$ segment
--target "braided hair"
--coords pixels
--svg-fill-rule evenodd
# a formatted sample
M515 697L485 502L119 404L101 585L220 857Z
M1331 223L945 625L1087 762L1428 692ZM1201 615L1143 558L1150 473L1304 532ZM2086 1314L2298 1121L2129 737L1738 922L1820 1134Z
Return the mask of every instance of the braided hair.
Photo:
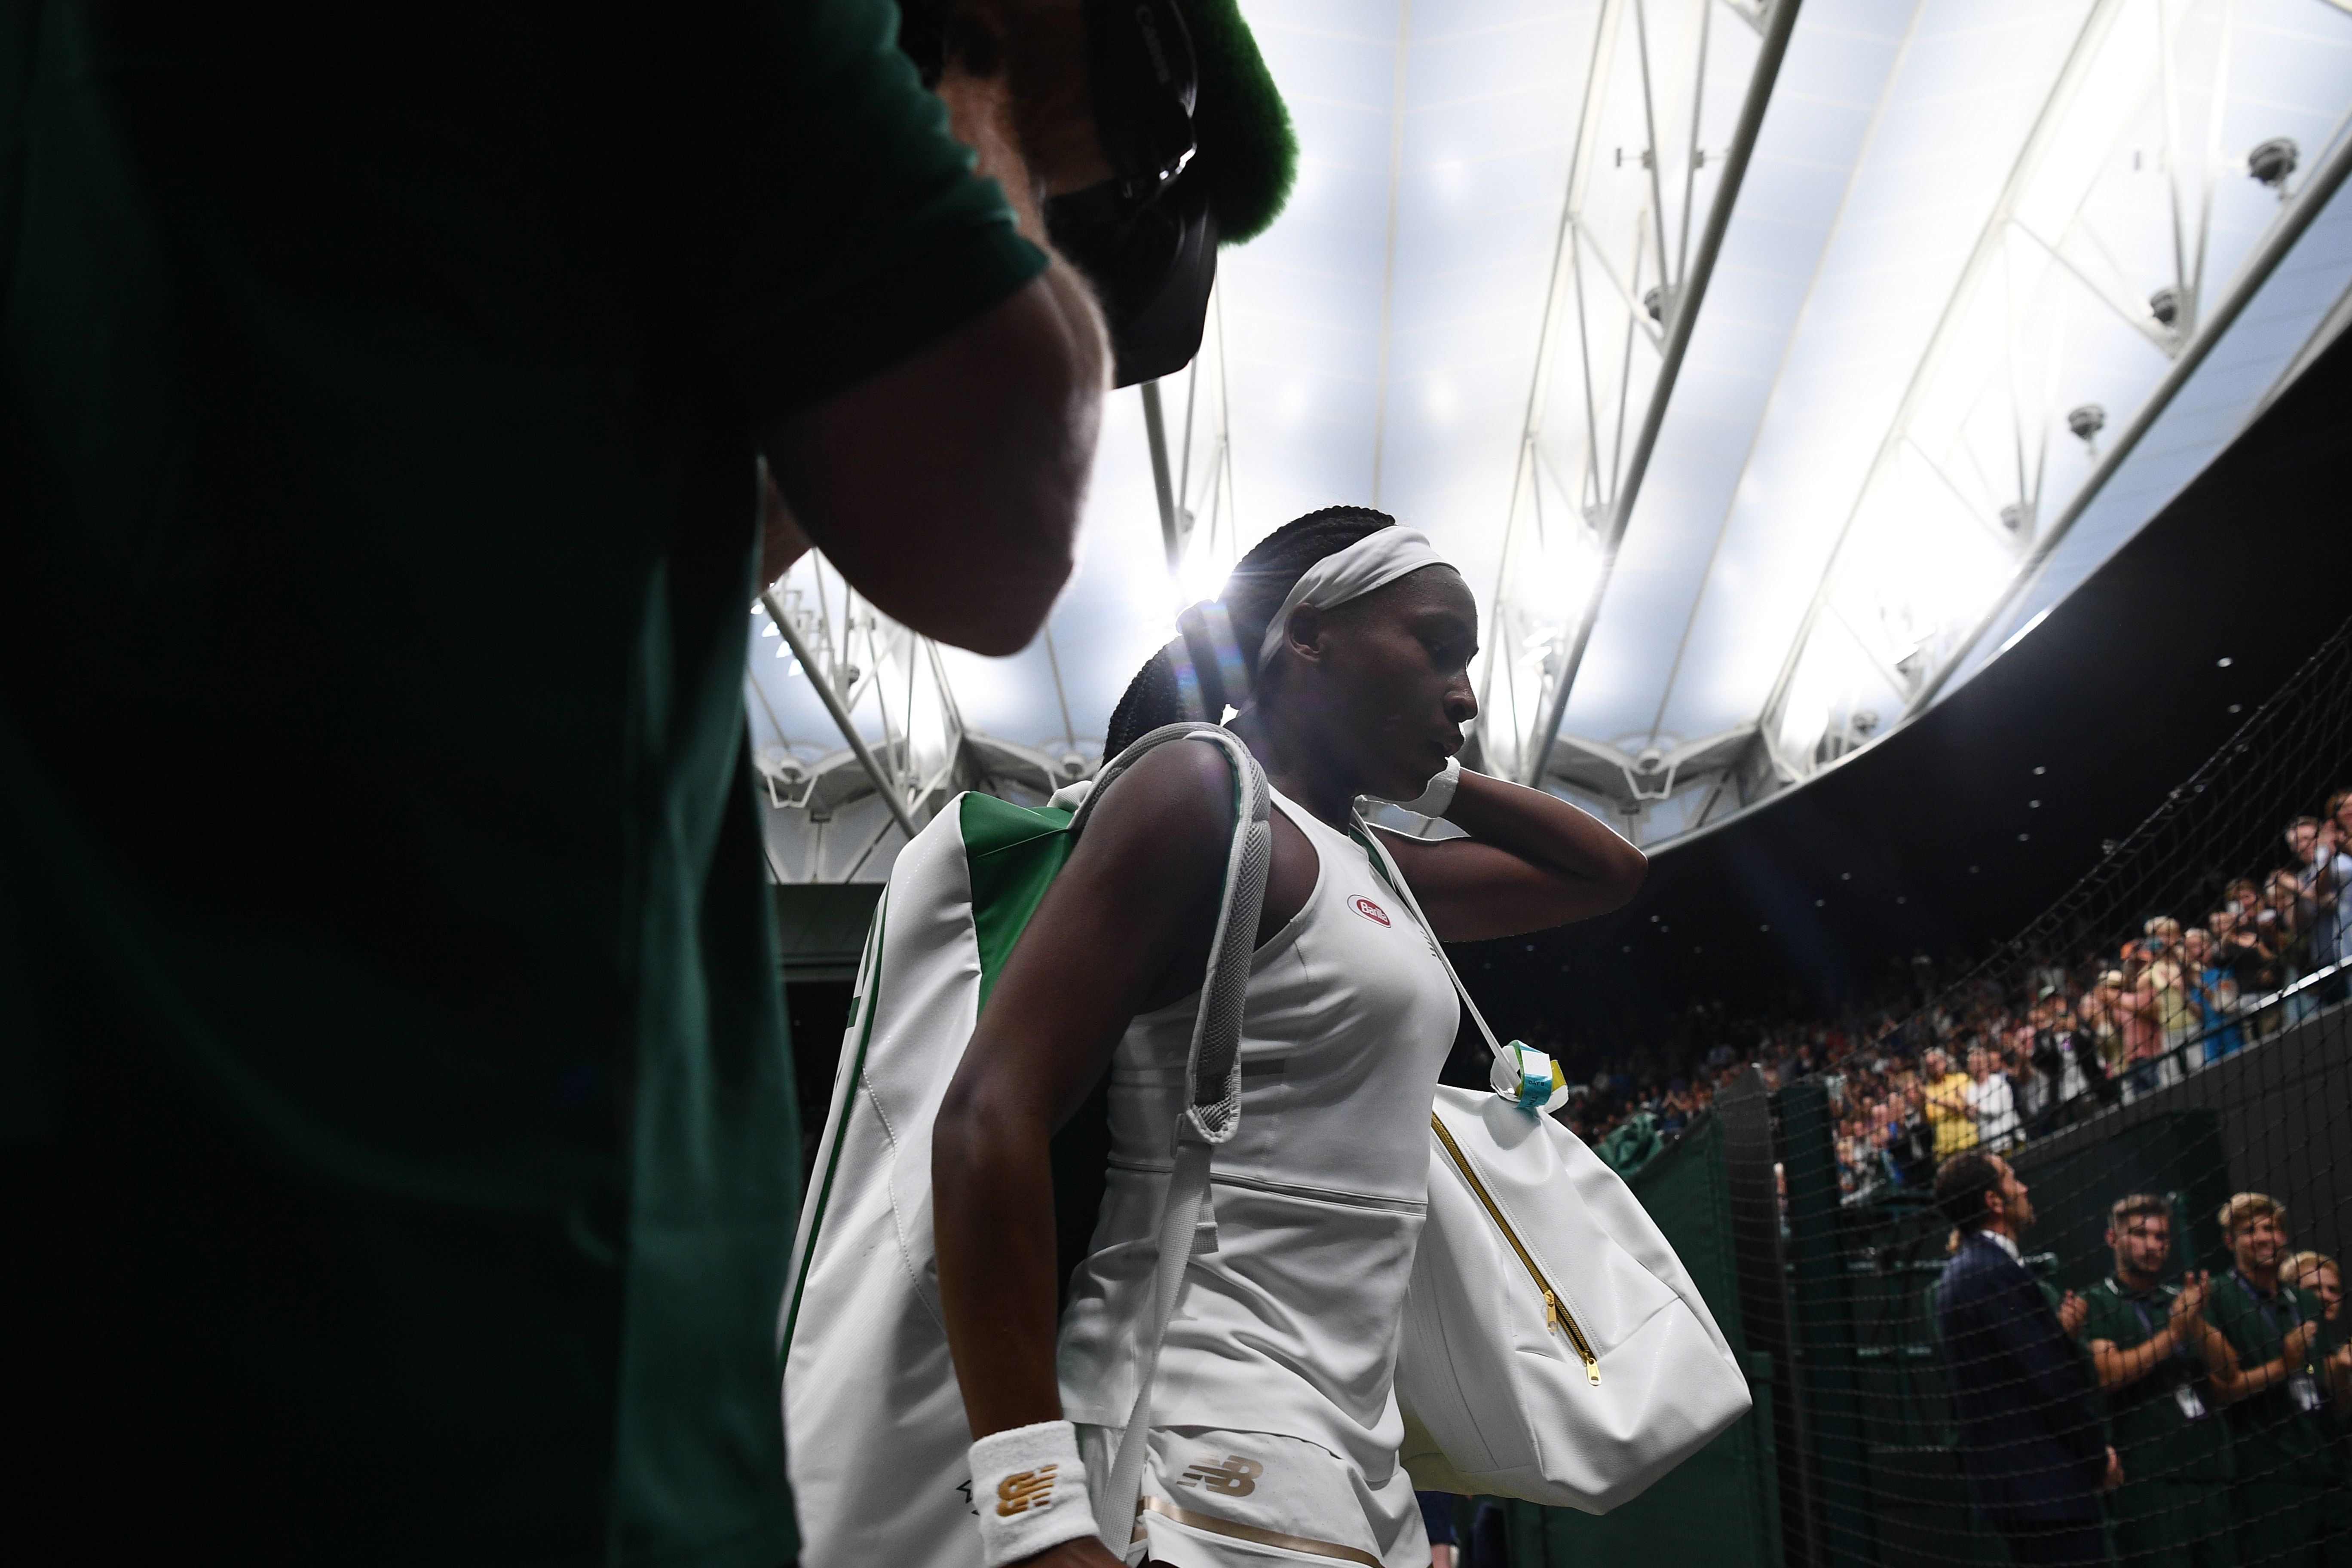
M1109 720L1105 744L1106 756L1114 755L1156 728L1187 720L1218 721L1227 705L1242 706L1257 677L1258 650L1275 614L1300 578L1317 563L1396 522L1392 516L1369 508L1334 505L1299 517L1265 538L1236 564L1218 602L1189 609L1179 619L1179 635L1150 658L1130 682Z

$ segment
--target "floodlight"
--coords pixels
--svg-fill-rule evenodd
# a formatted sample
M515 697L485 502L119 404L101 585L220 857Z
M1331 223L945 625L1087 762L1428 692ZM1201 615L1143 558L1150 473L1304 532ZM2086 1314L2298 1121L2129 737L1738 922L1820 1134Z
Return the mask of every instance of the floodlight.
M2158 323L2168 329L2174 327L2182 314L2183 291L2177 286L2168 285L2156 290L2149 298L2149 310Z
M1581 613L1599 573L1599 552L1590 536L1580 530L1556 527L1528 566L1528 574L1521 579L1523 605L1546 618L1565 619Z
M2095 451L2095 437L2104 429L2106 420L2106 413L2103 405L2096 403L2087 403L2072 409L2065 417L2069 430Z

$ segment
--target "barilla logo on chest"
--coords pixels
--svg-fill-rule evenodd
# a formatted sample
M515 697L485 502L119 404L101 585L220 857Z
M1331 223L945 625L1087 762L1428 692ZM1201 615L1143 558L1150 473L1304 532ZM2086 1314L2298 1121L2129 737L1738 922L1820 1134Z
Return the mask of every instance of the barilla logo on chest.
M1390 917L1382 908L1370 898L1359 895L1349 900L1350 906L1358 914L1384 927L1390 927L1392 923Z

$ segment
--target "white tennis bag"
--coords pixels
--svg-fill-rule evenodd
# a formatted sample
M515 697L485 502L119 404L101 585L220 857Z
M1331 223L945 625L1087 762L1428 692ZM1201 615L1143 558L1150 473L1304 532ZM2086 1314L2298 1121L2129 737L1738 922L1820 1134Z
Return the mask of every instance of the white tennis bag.
M933 1241L930 1167L932 1124L995 976L1097 801L1129 764L1157 745L1191 736L1220 746L1236 769L1236 818L1221 910L1191 1049L1192 1102L1179 1125L1179 1154L1163 1219L1158 1313L1142 1331L1142 1392L1110 1477L1095 1479L1101 1517L1132 1521L1139 1485L1151 1375L1207 1190L1209 1150L1237 1126L1242 1005L1271 854L1270 798L1259 764L1231 732L1202 723L1155 730L1107 764L1076 812L1026 809L975 793L958 796L900 853L868 933L828 1118L796 1238L780 1331L789 1458L807 1568L977 1568L982 1558L967 1459L971 1437L944 1330Z
M1622 1178L1549 1116L1532 1116L1492 1095L1441 1087L1433 1111L1430 1208L1412 1278L1395 1387L1409 1425L1403 1459L1418 1488L1469 1495L1490 1493L1600 1514L1629 1500L1748 1413L1752 1399L1735 1357L1673 1250Z
M1402 1459L1419 1489L1506 1496L1599 1514L1629 1500L1748 1413L1752 1402L1745 1378L1712 1315L1675 1254L1622 1179L1556 1120L1521 1102L1549 1099L1541 1087L1508 1099L1510 1072L1526 1067L1558 1080L1548 1060L1497 1041L1456 975L1456 992L1496 1059L1494 1093L1439 1087L1433 1109L1429 1205L1411 1280L1394 1388L1408 1427ZM1416 919L1427 925L1396 867L1382 849L1383 870Z

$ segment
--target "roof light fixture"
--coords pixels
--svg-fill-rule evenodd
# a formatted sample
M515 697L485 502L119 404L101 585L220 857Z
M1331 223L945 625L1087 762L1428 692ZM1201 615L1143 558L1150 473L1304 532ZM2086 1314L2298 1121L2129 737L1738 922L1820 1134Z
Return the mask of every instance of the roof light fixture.
M2095 438L2106 423L2106 411L2101 404L2086 403L2070 410L2066 416L2067 426L2072 434L2084 442L2095 456L2096 450Z
M2299 165L2300 150L2295 141L2289 137L2275 137L2264 141L2251 150L2246 158L2247 173L2257 182L2284 195L2286 181Z

